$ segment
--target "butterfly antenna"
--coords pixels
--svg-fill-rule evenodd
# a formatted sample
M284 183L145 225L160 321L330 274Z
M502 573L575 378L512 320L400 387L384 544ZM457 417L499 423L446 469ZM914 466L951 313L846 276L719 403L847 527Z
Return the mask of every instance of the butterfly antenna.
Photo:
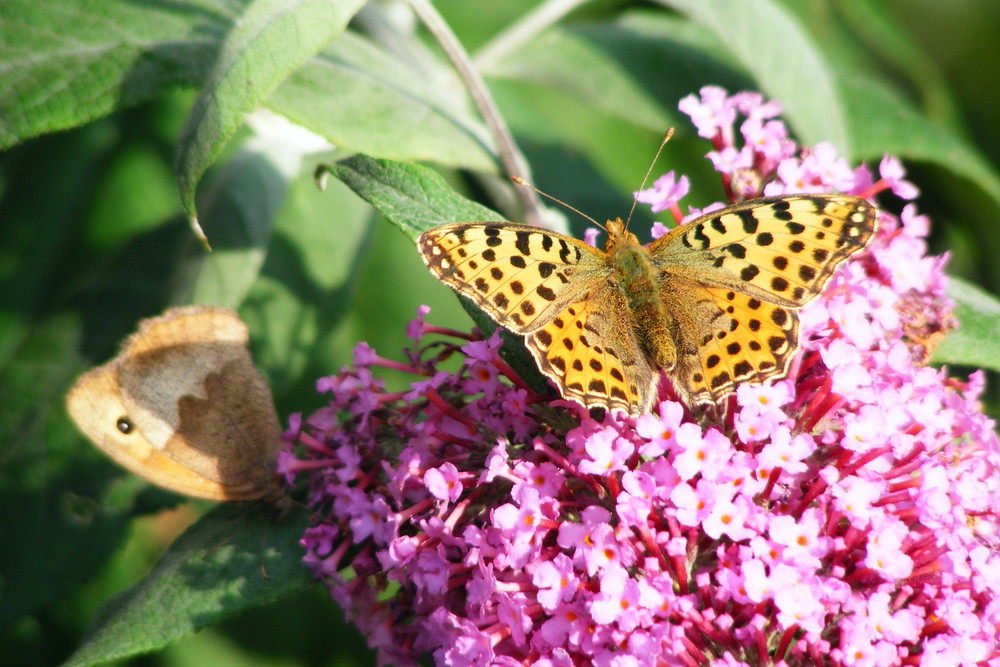
M641 191L644 187L664 147L674 133L674 128L669 128L667 131L646 172L639 189ZM625 228L627 228L636 207L637 202L637 198L633 195L633 202L625 222Z
M515 175L510 178L515 183L530 188L538 194L554 202L579 215L592 223L601 229L605 229L605 226L598 222L590 216L561 200L542 191L519 176Z

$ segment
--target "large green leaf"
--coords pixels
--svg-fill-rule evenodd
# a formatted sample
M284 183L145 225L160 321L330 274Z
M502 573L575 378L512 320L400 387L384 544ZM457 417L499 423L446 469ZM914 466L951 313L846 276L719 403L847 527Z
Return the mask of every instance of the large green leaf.
M285 517L277 516L262 504L220 504L177 539L145 578L110 601L94 621L85 641L66 665L82 666L131 657L159 649L181 638L248 608L265 604L309 585L312 579L302 561L302 550L297 543L307 524L307 513L300 509Z
M124 0L71 0L67 2L36 2L32 0L6 0L0 10L0 146L6 148L34 136L81 125L117 110L156 97L175 87L197 85L207 73L218 47L217 37L234 18L232 2L206 0L177 3L137 3Z
M347 32L290 76L266 102L270 107L324 137L345 152L361 152L398 160L424 160L484 171L494 171L496 167L491 140L480 121L469 111L467 99L442 83L442 77L408 62L357 34Z
M963 280L952 278L949 283L948 294L955 302L954 314L959 322L959 327L947 335L934 352L934 361L940 363L950 363L974 366L1000 371L1000 300L994 295Z
M187 122L180 142L177 165L179 187L183 204L191 216L195 215L195 192L198 180L243 122L246 115L261 104L297 67L317 53L342 31L364 0L342 0L336 3L325 0L253 0L239 17L222 43L219 54Z

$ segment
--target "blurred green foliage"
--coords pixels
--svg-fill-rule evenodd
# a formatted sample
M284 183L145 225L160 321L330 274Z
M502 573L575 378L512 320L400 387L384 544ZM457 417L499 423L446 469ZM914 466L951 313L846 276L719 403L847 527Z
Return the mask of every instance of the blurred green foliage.
M169 3L7 0L0 10L0 308L0 654L8 664L60 664L78 649L92 619L100 619L79 665L172 645L134 664L364 665L375 660L319 587L306 588L302 570L275 571L271 590L255 581L257 560L217 561L209 537L227 545L231 533L237 555L295 554L295 523L278 526L213 510L142 580L177 529L175 522L201 508L126 475L85 442L64 414L63 395L77 374L108 359L138 319L179 303L213 303L237 308L250 326L255 358L272 384L280 414L311 411L324 402L313 390L315 378L337 371L362 339L390 358L406 345L405 326L421 303L430 304L434 324L468 329L469 321L453 295L428 275L410 241L334 178L321 191L312 180L315 167L356 153L433 165L452 185L512 220L522 216L494 156L495 144L454 70L406 2L198 0ZM951 252L951 272L968 280L956 293L965 327L948 340L936 360L1000 367L1000 309L991 294L999 291L1000 139L995 110L1000 91L1000 5L990 0L815 0L698 0L480 3L442 0L435 6L475 60L530 166L532 183L599 219L623 215L665 128L678 127L659 168L689 173L695 187L685 203L700 207L722 196L703 153L710 149L676 110L678 100L707 84L761 91L785 105L785 119L803 144L831 140L848 159L875 164L888 151L904 159L922 193L918 206L934 218L933 250ZM150 588L219 595L235 580L243 584L208 616L194 614L202 599L143 617L131 602ZM260 107L285 116L333 144L323 151L275 122L246 116ZM215 251L207 255L187 222L194 212ZM198 592L182 574L195 566L213 574ZM171 641L238 611L243 612L174 645ZM130 636L110 633L116 620L129 619ZM529 10L571 10L525 21ZM137 581L139 585L99 612L108 599ZM643 230L652 217L639 212L633 228ZM166 575L169 564L185 557L187 565Z

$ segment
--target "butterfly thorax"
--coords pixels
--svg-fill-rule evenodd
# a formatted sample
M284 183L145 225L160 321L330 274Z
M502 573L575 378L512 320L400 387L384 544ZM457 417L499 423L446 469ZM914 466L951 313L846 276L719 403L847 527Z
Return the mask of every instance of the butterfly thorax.
M621 289L632 316L632 326L650 360L660 368L671 370L676 360L676 350L668 327L674 322L659 297L658 273L651 261L649 253L638 241L635 235L627 231L621 219L607 221L608 238L605 248L616 285Z

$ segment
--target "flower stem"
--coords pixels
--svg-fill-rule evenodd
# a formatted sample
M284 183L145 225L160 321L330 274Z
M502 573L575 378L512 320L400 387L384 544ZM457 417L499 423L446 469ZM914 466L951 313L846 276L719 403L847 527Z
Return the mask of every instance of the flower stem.
M496 143L502 166L509 177L517 176L530 177L530 170L524 157L517 147L507 126L476 67L454 33L428 0L409 0L409 4L445 52L470 94ZM514 188L521 202L528 224L541 225L543 220L541 205L537 193L527 188Z

